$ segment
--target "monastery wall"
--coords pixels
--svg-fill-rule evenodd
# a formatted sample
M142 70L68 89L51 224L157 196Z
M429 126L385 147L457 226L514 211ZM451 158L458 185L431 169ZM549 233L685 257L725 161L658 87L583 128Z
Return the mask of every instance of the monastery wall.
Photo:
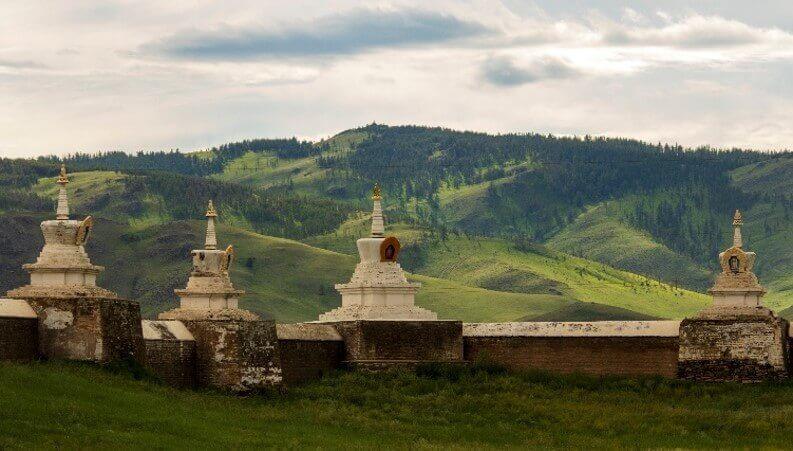
M185 326L180 321L157 321L143 320L142 329L145 348L145 360L147 368L164 382L172 386L183 388L192 388L196 386L195 340L193 336Z
M476 323L464 324L463 334L464 338L465 360L471 362L481 360L499 364L511 369L533 369L559 373L581 373L595 375L658 375L672 378L676 376L678 355L678 321L610 321L606 322L566 322Z
M325 375L342 367L345 354L345 346L343 338L332 325L309 323L301 324L277 324L277 332L281 363L283 382L288 385L293 385L321 378Z
M206 387L245 393L316 379L336 369L382 370L430 363L459 365L483 360L517 370L530 369L561 373L632 376L650 375L697 380L750 382L788 377L791 365L789 323L761 304L765 292L752 270L757 255L743 250L741 212L735 211L733 245L718 256L722 270L710 291L714 303L694 316L678 321L543 322L475 323L436 319L438 314L415 305L415 294L421 285L409 282L397 259L401 245L396 237L386 236L379 187L374 187L371 235L356 242L361 259L348 283L335 285L342 296L342 306L319 316L319 322L278 325L238 306L238 300L245 292L234 287L228 273L236 255L232 245L219 249L215 225L218 213L210 200L205 214L207 225L204 246L191 252L193 266L186 288L176 290L181 305L159 315L159 321L141 321L139 304L95 285L97 275L105 268L92 264L84 248L94 221L89 216L81 221L69 219L66 169L62 166L56 219L41 222L45 243L35 263L23 265L30 274L30 284L8 291L8 299L0 299L0 360L46 358L104 362L136 359L168 384L180 387Z
M6 299L1 299L0 304L0 360L18 361L23 360L32 360L38 356L38 319L36 313L25 301Z

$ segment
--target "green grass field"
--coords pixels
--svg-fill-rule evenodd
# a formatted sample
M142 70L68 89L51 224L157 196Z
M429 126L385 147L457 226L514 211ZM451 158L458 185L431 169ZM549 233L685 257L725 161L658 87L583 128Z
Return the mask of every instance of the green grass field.
M178 391L147 380L135 380L126 373L115 374L87 365L56 363L0 364L0 444L1 448L126 449L231 449L260 447L342 449L416 448L427 449L560 448L788 448L793 430L793 383L753 385L686 383L660 379L601 379L579 376L563 377L532 373L509 374L479 365L465 370L420 369L416 375L402 372L379 374L343 373L282 393L240 397L211 392Z

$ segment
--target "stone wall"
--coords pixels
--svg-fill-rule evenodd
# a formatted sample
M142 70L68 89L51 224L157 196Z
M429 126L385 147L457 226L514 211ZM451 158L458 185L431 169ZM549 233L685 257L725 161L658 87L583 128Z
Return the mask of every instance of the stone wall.
M142 324L145 352L146 367L164 382L172 386L183 388L191 388L195 386L195 342L193 336L180 321L152 321L144 320Z
M345 361L349 366L356 367L370 366L374 370L381 366L406 365L427 362L463 362L462 322L456 321L414 321L362 320L333 323L345 342Z
M582 373L594 375L659 375L672 378L676 375L678 352L678 321L618 321L617 322L517 323L464 324L465 360L473 362L481 360L499 364L511 369L534 369L560 373Z
M340 368L344 357L344 341L333 326L324 324L277 324L277 330L284 384L293 385L318 379L331 372Z
M34 298L26 299L39 317L39 351L42 356L48 358L102 362L132 359L143 362L143 347L139 303L128 300L85 297L74 298Z
M38 354L38 318L35 312L25 301L10 299L0 299L0 360L22 361L35 359Z
M276 330L274 322L261 320L199 320L191 321L182 321L195 338L196 360L196 382L198 386L215 388L237 392L249 392L280 385L282 381L282 375Z
M32 360L37 357L37 345L38 321L36 318L30 319L28 318L0 317L0 360L10 360L19 361Z
M729 381L754 382L772 379L784 379L788 377L788 353L789 330L788 321L769 315L749 315L715 319L711 318L698 318L686 319L681 323L680 334L680 353L678 369L678 378L708 381Z

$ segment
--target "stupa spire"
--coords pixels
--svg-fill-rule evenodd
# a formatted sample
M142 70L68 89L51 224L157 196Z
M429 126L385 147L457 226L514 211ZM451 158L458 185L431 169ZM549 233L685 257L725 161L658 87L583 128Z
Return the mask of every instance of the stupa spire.
M376 183L373 189L373 197L372 195L373 205L371 233L371 237L375 238L384 236L385 231L384 226L384 222L381 203L381 189L379 183Z
M68 220L69 216L68 195L67 196L66 186L69 182L65 164L61 164L60 174L57 183L60 185L58 197L58 201L56 213L56 220Z
M743 244L742 237L741 228L743 224L742 215L740 211L736 210L734 215L733 222L734 233L733 240L733 247L742 248Z
M213 250L217 249L217 240L215 228L215 218L217 217L217 213L214 207L212 200L209 200L208 207L206 214L207 222L207 226L205 244L205 249L209 250Z

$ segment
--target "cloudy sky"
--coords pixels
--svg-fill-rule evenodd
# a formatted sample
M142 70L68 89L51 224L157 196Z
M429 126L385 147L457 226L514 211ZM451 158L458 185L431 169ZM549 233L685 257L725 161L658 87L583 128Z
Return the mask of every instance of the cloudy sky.
M622 136L688 145L738 146L765 149L793 148L793 5L789 0L767 1L704 0L692 1L525 1L521 0L325 1L69 1L4 0L0 5L0 156L24 156L81 151L119 150L198 149L242 138L294 136L317 139L366 123L420 124L490 132L528 132Z

